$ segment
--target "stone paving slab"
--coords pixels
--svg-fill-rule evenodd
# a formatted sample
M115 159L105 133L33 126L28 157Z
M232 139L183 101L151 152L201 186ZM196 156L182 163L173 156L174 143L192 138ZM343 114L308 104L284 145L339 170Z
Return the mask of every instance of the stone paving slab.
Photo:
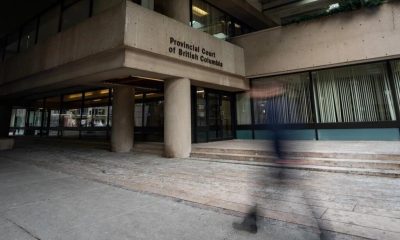
M71 176L65 178L49 179L42 172L47 171L50 176L54 172L44 170L33 172L38 175L33 184L18 185L20 186L30 186L32 193L21 195L24 201L15 203L6 212L0 213L0 239L19 239L24 240L39 239L43 240L66 239L91 239L95 240L108 239L199 239L267 239L305 239L310 240L319 239L318 233L313 230L300 226L272 220L261 219L259 223L259 232L255 235L236 231L231 226L232 222L241 221L240 217L225 214L217 211L198 208L173 200L130 191L111 186L105 185ZM7 194L15 196L28 189L20 189L16 186L3 186L0 181L0 187L8 190ZM336 233L327 232L331 239L354 239L347 236ZM48 198L40 200L32 192L37 190L40 194L45 194L47 189ZM3 203L14 201L13 197L6 197L2 194L0 200ZM20 171L19 177L23 178L27 171ZM36 181L39 177L43 177L43 181ZM18 162L15 167L21 166ZM59 187L60 191L54 191ZM14 194L10 189L14 188Z
M62 172L71 176L93 180L126 189L170 197L178 201L183 200L187 204L175 203L179 206L192 207L193 203L203 211L213 209L212 213L217 213L216 217L206 220L211 224L213 219L219 224L217 219L227 217L231 220L223 226L229 226L239 216L247 212L254 201L260 204L260 215L268 219L262 220L279 223L284 229L290 226L296 229L294 235L290 234L283 238L285 230L276 230L277 234L274 239L310 239L317 237L316 232L318 225L332 239L400 239L398 209L400 209L400 179L292 170L286 170L284 180L276 180L276 169L270 168L223 163L194 161L195 160L165 159L154 155L133 153L125 154L110 153L103 148L97 148L93 145L84 146L63 144L51 146L38 142L32 145L20 145L14 150L1 153L0 158L17 162L22 165L31 165ZM119 229L121 240L132 236L127 228L117 226L118 218L123 224L136 226L146 235L150 234L140 220L130 218L123 220L126 216L141 216L148 202L155 201L143 198L141 193L131 200L129 194L117 193L113 190L109 193L103 188L87 190L69 197L58 193L46 200L23 205L7 210L4 216L29 230L40 229L45 226L51 226L49 231L40 233L48 237L73 236L77 238L102 239L99 233L103 231L105 236L116 234L112 229ZM234 239L241 235L230 228L222 231L224 233L213 238L208 235L193 235L193 239L201 239L205 236L212 239ZM166 221L171 214L161 214L158 219L161 227L159 234L170 236L166 232L174 230L177 225L164 226ZM57 182L58 178L46 178L46 174L36 171L45 181ZM152 205L161 206L159 211L166 211L170 206L160 202ZM127 198L144 208L132 208ZM92 209L107 208L105 215ZM198 218L197 224L204 227L204 219ZM212 225L205 231L220 231ZM156 211L149 211L147 215L151 220ZM191 216L183 213L189 210L183 208L179 210L185 217ZM182 225L183 229L192 228L188 225ZM111 204L115 198L118 206ZM256 235L254 239L266 239ZM25 186L23 180L18 186ZM21 170L20 174L30 174ZM33 182L38 180L31 176ZM189 224L193 219L187 219ZM109 198L102 196L109 194ZM59 226L66 227L59 230ZM76 189L71 192L80 192ZM89 231L84 233L83 228Z

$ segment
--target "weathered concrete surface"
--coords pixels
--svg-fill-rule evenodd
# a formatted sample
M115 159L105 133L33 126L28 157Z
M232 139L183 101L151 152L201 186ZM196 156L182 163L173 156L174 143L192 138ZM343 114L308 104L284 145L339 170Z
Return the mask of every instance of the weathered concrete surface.
M14 146L14 139L12 138L0 138L0 151L3 150L8 150L13 148Z
M191 103L190 84L190 80L184 78L182 79L173 79L165 81L164 92L164 130L165 156L168 157L184 158L190 156L191 148Z
M328 239L399 239L400 209L400 179L372 177L290 170L285 172L286 178L281 181L276 181L274 169L254 166L175 159L166 159L151 155L134 153L126 154L109 153L106 145L82 141L54 140L42 140L18 141L16 150L1 152L0 183L8 187L15 186L15 191L19 192L20 187L19 183L40 182L41 174L50 181L61 181L65 175L58 173L34 173L27 164L32 164L42 167L129 189L163 195L203 209L213 209L218 213L194 209L186 205L170 202L174 208L163 200L158 200L139 194L131 197L126 191L106 190L107 186L89 190L82 189L83 193L72 193L67 189L65 193L69 198L60 197L55 200L49 195L50 200L38 201L46 194L40 194L40 189L29 194L29 186L25 187L25 200L31 194L36 197L36 203L28 204L23 200L18 201L25 204L0 213L34 234L41 234L42 239L55 239L58 235L62 239L97 239L110 238L115 235L117 239L129 236L134 232L139 238L164 239L199 239L289 239L319 239L317 235L316 220ZM258 203L261 210L260 215L267 218L260 223L261 232L253 236L231 230L231 223L240 219L225 214L242 215L254 201ZM10 191L1 190L11 197L3 202L15 202ZM45 184L42 189L56 189ZM21 171L15 164L16 162L23 166ZM20 177L22 171L28 178ZM268 185L259 181L266 181ZM65 182L66 186L72 182Z
M133 109L135 108L134 97L135 93L134 89L130 86L118 86L113 88L113 105L112 122L111 145L111 151L116 152L129 152L132 150L134 141L134 113Z
M103 184L82 178L37 167L32 164L42 167L50 167L46 163L54 162L53 168L69 158L68 154L60 158L51 150L39 158L35 155L22 159L17 150L8 152L0 155L0 226L0 233L1 239L39 239L43 240L52 239L96 240L107 239L193 239L197 240L208 239L283 239L319 239L316 231L296 225L273 220L261 219L259 223L259 231L257 235L252 235L242 232L238 232L231 227L232 222L240 221L240 217L229 214L221 210L200 208L189 203L174 199L141 193ZM112 176L113 170L108 168L99 172L106 178ZM327 232L331 239L346 239L344 235ZM91 160L85 158L83 168L96 163ZM70 168L62 169L67 171L75 169L75 164L72 160ZM119 154L121 158L131 157L131 154ZM17 161L11 159L8 155L12 155ZM33 153L32 148L28 152Z
M323 67L330 67L377 60L396 58L400 56L400 33L400 2L393 1L373 9L368 8L334 15L283 27L279 27L253 33L237 37L232 42L244 48L245 53L246 77L296 72Z

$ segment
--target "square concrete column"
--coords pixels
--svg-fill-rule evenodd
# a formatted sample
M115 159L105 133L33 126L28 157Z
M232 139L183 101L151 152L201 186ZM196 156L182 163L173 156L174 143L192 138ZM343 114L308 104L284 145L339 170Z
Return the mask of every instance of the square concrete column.
M11 118L12 108L11 106L4 105L0 105L0 138L4 138L8 137L9 133L10 122Z
M179 79L166 80L164 86L164 134L165 156L172 158L182 158L189 157L191 152L191 108L190 85L190 80L186 78Z
M132 150L134 141L134 96L135 92L133 88L128 86L118 86L113 88L112 118L111 146L111 151L116 152L129 152Z

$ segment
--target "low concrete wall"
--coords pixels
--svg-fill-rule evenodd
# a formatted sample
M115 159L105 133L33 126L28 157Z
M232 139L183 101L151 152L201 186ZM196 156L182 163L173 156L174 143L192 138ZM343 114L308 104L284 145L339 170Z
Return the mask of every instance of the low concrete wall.
M264 76L320 68L338 66L353 63L358 63L400 57L400 2L392 2L373 9L368 8L334 15L283 27L274 28L245 35L236 38L231 41L245 49L246 77Z
M0 138L0 151L2 150L6 150L13 149L15 141L13 140L15 139L9 138Z

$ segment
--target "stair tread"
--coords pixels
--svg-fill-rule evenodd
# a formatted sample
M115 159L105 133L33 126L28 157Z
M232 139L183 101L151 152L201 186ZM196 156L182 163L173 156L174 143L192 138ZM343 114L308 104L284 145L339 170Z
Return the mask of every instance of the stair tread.
M300 169L311 170L333 170L342 172L365 173L369 174L373 173L390 174L398 176L400 176L400 170L379 169L365 168L340 167L328 166L309 165L293 164L280 164L260 162L254 162L234 160L211 159L203 158L191 158L195 160L208 161L227 163L232 163L250 165L263 166L280 167Z
M304 160L305 161L309 160L320 161L326 161L347 162L353 162L374 163L385 163L400 164L400 159L398 160L381 160L377 159L373 160L365 159L347 159L327 158L326 158L304 157L288 157L288 159ZM253 154L249 154L229 153L214 153L200 152L192 151L191 155L192 154L200 154L212 156L214 155L219 156L228 156L226 157L232 156L236 156L254 158L266 158L273 159L273 157L267 155Z

